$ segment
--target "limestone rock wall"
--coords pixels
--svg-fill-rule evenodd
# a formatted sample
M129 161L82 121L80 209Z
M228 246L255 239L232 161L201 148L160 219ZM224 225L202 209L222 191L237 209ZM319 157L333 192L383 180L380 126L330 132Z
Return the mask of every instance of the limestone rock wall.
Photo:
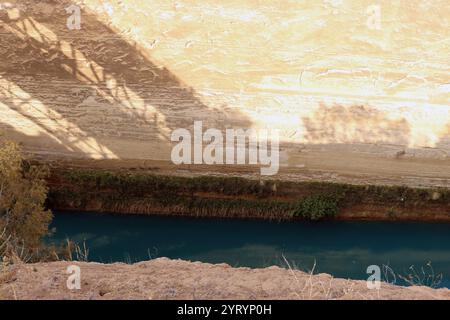
M170 160L170 132L177 128L192 128L193 120L203 120L205 128L280 128L282 144L281 163L283 167L297 170L318 170L331 173L348 172L418 175L450 180L450 18L450 6L447 0L376 1L366 0L283 1L241 0L175 1L159 0L44 0L0 2L0 128L7 138L20 140L27 150L43 155L98 158ZM80 8L80 30L68 28L76 9Z

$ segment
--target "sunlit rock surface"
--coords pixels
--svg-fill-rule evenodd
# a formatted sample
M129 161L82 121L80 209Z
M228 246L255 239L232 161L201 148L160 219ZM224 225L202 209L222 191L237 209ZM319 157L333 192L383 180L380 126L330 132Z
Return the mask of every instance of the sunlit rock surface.
M34 0L0 2L0 127L5 137L20 140L27 150L46 157L170 160L170 133L177 128L192 128L194 120L203 120L205 128L260 128L279 129L282 142L280 176L335 180L345 176L357 177L366 181L395 178L397 183L450 185L450 18L450 7L447 0L379 1L360 0L288 1L281 2L248 0L174 1L131 0L103 1ZM79 6L81 15L80 30L70 30L68 26L73 20L74 6Z

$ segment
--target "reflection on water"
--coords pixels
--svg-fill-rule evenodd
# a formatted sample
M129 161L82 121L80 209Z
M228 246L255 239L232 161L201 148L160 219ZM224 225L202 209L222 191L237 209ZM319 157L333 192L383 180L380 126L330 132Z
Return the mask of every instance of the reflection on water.
M214 263L227 263L234 266L263 267L276 264L286 267L283 256L293 265L302 270L310 270L315 265L314 271L329 273L337 277L357 279L367 279L366 269L370 265L388 265L398 274L405 276L411 273L411 265L421 274L421 268L431 261L435 273L444 275L441 285L450 288L450 224L445 223L375 222L321 222L317 223L295 222L286 222L282 223L262 221L178 218L171 217L104 215L88 213L73 213L57 212L52 225L57 230L51 241L59 241L68 238L81 243L85 240L90 252L89 259L93 261L106 262L124 261L131 262L146 260L157 257L166 257ZM431 273L431 269L425 268L425 274Z

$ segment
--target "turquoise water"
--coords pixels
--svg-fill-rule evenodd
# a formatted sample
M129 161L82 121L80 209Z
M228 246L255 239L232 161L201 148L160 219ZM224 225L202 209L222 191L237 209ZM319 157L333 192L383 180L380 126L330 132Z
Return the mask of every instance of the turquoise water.
M377 265L381 267L384 280L401 284L406 284L398 277L414 273L409 267L413 266L421 282L430 284L436 278L431 278L432 269L426 265L430 261L435 275L442 274L443 278L438 286L450 287L450 223L374 222L354 222L332 221L314 223L302 222L275 222L248 220L200 219L171 217L116 215L105 214L56 212L52 226L57 229L51 241L57 242L69 238L80 243L84 241L89 249L89 260L101 262L135 262L157 257L166 257L214 263L227 263L233 266L263 267L275 264L286 267L285 257L292 266L307 271L315 266L314 273L325 272L337 277L356 279L367 279L366 269L370 265Z

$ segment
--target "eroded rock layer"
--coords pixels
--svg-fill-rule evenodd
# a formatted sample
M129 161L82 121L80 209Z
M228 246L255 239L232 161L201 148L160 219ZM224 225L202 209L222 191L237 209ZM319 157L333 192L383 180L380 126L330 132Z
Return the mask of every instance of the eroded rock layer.
M267 128L280 130L282 171L289 170L294 175L323 174L323 177L337 179L345 175L358 175L364 179L396 176L398 184L410 179L432 179L439 185L450 185L450 66L448 58L450 51L450 7L446 0L382 1L359 0L311 1L212 1L114 0L109 1L91 0L38 0L0 2L0 128L7 138L19 140L28 151L47 157L170 160L171 148L170 133L177 128L192 129L194 120L202 120L205 128ZM80 13L80 30L76 29L78 9Z

